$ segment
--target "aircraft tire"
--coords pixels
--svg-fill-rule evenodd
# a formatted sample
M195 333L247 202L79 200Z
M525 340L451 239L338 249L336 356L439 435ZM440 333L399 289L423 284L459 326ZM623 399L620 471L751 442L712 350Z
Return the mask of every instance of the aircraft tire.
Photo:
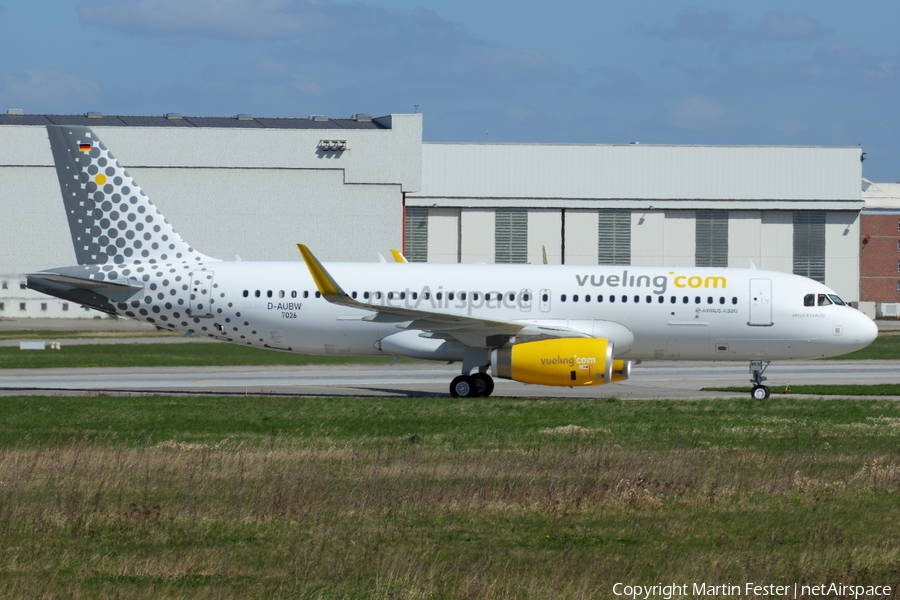
M475 390L475 385L473 380L470 376L464 375L460 375L453 379L450 385L450 395L455 398L465 398L474 396Z
M763 385L758 385L753 387L751 391L751 397L756 400L765 400L770 398L770 392L769 388Z
M474 390L473 396L478 397L486 397L490 396L494 389L494 382L491 376L490 376L485 373L477 373L470 377L473 380Z

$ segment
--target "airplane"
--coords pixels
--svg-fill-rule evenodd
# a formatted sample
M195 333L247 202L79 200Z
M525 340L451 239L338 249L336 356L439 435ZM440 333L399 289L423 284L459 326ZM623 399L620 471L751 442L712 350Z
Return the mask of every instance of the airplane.
M313 354L400 356L461 363L461 372L449 385L453 397L484 397L492 394L496 377L532 384L567 387L600 385L630 379L633 364L644 360L749 361L753 399L769 398L764 372L772 360L807 359L841 355L868 346L878 334L875 324L825 285L798 275L759 269L645 266L468 264L409 263L396 251L394 263L321 263L306 245L297 244L303 262L225 261L206 256L183 240L90 128L78 126L46 126L78 264L28 274L27 287L113 315L145 321L158 327L254 347Z

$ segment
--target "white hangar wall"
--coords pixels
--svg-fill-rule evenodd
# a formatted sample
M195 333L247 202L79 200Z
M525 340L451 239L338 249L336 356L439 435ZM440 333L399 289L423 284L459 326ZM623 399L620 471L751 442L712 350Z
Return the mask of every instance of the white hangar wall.
M90 125L185 240L207 255L231 261L237 254L244 260L299 260L296 242L308 244L324 260L373 261L402 244L402 194L420 189L422 115L391 115L363 123L341 120L343 128L328 120L291 120L293 128L278 128L285 120L268 120L269 127L133 125L113 122L127 118L68 118L68 124ZM0 115L0 204L4 208L0 241L0 289L0 317L82 316L83 310L25 289L21 289L25 273L76 263L44 122L55 117L42 117L39 125L15 125L16 117ZM341 152L322 150L320 140L345 140L347 149ZM38 116L25 116L30 122L39 121Z
M421 191L406 196L407 224L406 250L411 259L435 262L542 262L544 250L549 264L599 264L623 256L609 245L627 248L626 263L637 265L683 266L703 265L712 251L721 266L748 267L751 261L760 268L811 275L823 281L849 301L859 300L859 220L862 174L859 147L748 147L455 144L424 143ZM410 241L410 223L417 218L424 221L425 252L416 253ZM501 216L511 211L524 213L520 220L528 223L511 234ZM512 256L507 252L507 239L518 240L518 253ZM608 239L603 250L601 232L615 231L615 244ZM716 221L712 242L703 232L710 230L710 221Z

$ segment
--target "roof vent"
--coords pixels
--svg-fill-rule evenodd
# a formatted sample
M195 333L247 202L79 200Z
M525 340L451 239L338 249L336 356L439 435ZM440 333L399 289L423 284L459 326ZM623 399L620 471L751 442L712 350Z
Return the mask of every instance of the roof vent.
M24 110L20 108L11 108L7 110L7 115L24 115Z
M254 119L251 115L247 114L236 114L235 118L240 121L253 121Z
M373 120L372 116L368 114L354 114L352 117L353 120L359 122L372 122Z
M83 115L87 118L92 119L101 119L105 116L101 113L97 112L88 112Z
M177 113L166 113L165 112L164 117L169 120L183 120L184 117L181 114Z
M329 118L323 115L310 115L308 119L319 122L325 122L329 121Z

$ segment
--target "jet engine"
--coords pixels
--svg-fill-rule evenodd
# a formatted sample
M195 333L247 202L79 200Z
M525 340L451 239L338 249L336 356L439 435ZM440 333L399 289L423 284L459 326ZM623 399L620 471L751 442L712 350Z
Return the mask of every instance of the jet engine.
M613 342L607 339L587 338L559 338L522 343L491 351L491 368L493 376L533 384L555 386L577 386L600 385L614 381L623 381L629 377L631 361L613 361ZM618 378L614 380L614 372Z

